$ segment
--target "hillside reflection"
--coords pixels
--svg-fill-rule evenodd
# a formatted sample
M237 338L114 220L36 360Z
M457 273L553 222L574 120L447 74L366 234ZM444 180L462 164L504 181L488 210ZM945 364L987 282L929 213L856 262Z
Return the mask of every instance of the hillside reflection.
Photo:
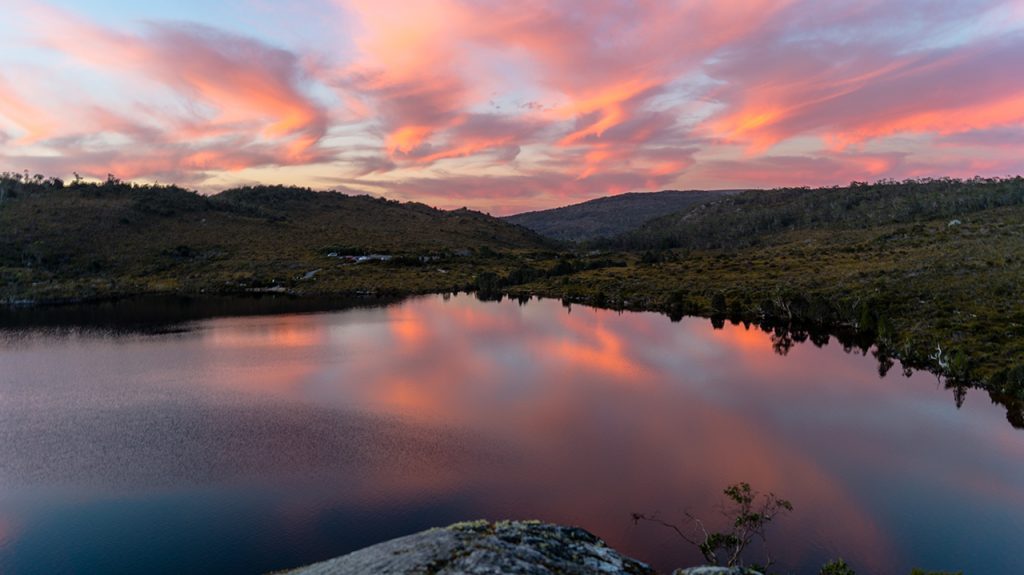
M196 322L180 333L126 338L37 336L0 351L0 564L0 571L72 558L96 571L193 572L265 572L317 560L430 526L471 518L535 518L585 526L625 552L667 569L699 560L699 554L653 526L633 527L631 512L716 517L716 496L724 485L742 480L793 500L797 510L774 526L769 539L779 564L796 572L815 572L823 561L841 555L864 572L908 572L914 564L977 572L1016 572L1024 568L1020 557L1008 557L1024 515L1024 442L989 401L950 402L929 373L880 379L869 345L790 329L721 324L691 317L676 323L654 313L621 313L575 306L569 314L557 301L489 302L458 296L413 298L391 306L330 313L235 317ZM151 545L200 545L195 539L223 541L219 548L169 560Z
M896 360L877 347L874 340L869 336L847 330L835 329L830 330L821 326L769 325L761 325L756 327L769 335L773 352L785 357L795 345L808 343L820 348L834 340L848 353L859 353L866 356L870 353L877 363L877 370L880 377L885 378L897 364ZM977 393L987 393L993 404L998 404L1005 408L1007 421L1015 428L1024 430L1024 399L967 382L938 376L943 388L949 391L957 408L961 407L967 399L968 390L975 389ZM910 377L916 370L904 364L899 370L904 377ZM710 321L715 329L721 329L725 326L723 318L714 318ZM743 327L749 330L752 326L746 322ZM740 325L740 322L733 320L732 325Z

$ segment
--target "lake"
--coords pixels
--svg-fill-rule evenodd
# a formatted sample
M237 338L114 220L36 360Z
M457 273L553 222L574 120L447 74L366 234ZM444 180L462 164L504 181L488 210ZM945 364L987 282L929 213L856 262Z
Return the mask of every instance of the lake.
M742 480L791 500L796 509L770 526L767 541L779 569L812 574L829 558L842 556L860 573L909 573L912 566L980 573L1024 573L1024 432L1008 424L1005 410L979 391L969 391L962 406L930 373L901 376L899 364L881 379L875 358L831 340L826 345L795 344L782 356L769 333L728 323L719 329L699 317L672 323L664 315L563 307L559 301L486 302L464 295L420 297L385 306L322 312L316 305L279 314L215 317L163 302L161 309L189 320L171 324L111 303L68 328L61 311L24 311L0 330L0 573L261 573L310 563L421 529L474 518L531 518L583 526L623 552L665 570L699 562L699 554L664 527L630 521L638 511L682 523L684 511L714 523L723 487ZM257 305L227 313L257 313Z

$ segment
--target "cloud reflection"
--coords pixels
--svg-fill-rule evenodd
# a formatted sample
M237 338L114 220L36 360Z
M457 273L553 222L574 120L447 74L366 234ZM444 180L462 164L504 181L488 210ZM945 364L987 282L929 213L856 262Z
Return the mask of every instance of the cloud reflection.
M128 458L143 452L147 460L112 476L142 492L191 469L198 481L275 486L275 511L290 531L313 539L330 516L348 526L357 510L377 516L404 510L432 510L421 521L476 517L533 518L583 525L627 552L667 568L699 559L669 532L630 523L630 512L658 513L669 520L681 519L684 509L711 519L722 487L740 480L792 500L797 509L774 526L768 540L781 563L804 572L839 554L869 572L887 572L957 547L932 541L936 529L963 524L982 526L995 554L1013 534L1012 527L988 518L1022 506L1024 445L984 396L972 393L959 411L928 374L879 380L872 358L844 352L839 345L794 347L786 358L773 353L770 334L736 325L714 331L706 320L689 318L677 324L656 313L619 313L576 306L570 314L557 301L485 303L468 296L412 298L389 308L321 314L210 320L185 337L131 340L131 361L110 378L105 370L77 369L94 402L117 396L117 409L80 402L70 420L51 425L30 405L50 405L22 390L0 408L16 410L23 446L34 442L71 446L116 438ZM89 339L59 344L41 361L37 350L19 348L8 378L27 381L48 400L62 397L61 357L72 357L107 366L126 355L123 342ZM61 464L93 469L114 457L83 448L67 460L48 458L39 467L58 476ZM941 511L941 521L914 515L922 505ZM132 431L126 437L110 436L112 428Z

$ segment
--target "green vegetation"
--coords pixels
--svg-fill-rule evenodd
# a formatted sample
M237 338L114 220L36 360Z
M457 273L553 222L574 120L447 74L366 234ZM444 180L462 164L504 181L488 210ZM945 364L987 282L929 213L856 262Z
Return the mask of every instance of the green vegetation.
M618 237L589 245L559 246L520 226L469 210L442 211L418 204L276 186L245 187L206 197L174 186L135 186L113 179L94 184L7 173L0 178L0 301L15 303L97 299L138 294L225 294L263 292L339 296L369 293L390 296L435 292L474 291L483 299L548 297L605 308L662 311L675 321L688 314L709 317L717 325L744 322L768 331L779 354L806 340L820 346L835 335L846 349L874 353L884 375L898 359L906 369L927 369L943 376L958 404L969 387L985 388L992 400L1006 407L1010 423L1024 429L1024 269L1024 178L855 183L845 188L772 190L731 194L652 221Z
M819 572L819 575L855 575L855 571L841 558L840 558L824 564Z
M172 186L140 186L125 184L112 177L102 184L76 182L66 186L59 180L4 173L0 178L3 197L0 207L0 301L53 301L90 299L145 293L231 293L274 290L305 294L383 293L402 294L468 289L479 268L502 270L526 252L549 249L546 240L523 228L469 210L441 211L423 205L276 186L245 187L207 197ZM343 256L370 254L387 255L358 265Z
M773 237L790 232L805 230L848 230L867 229L895 224L910 224L959 218L966 214L1007 206L1024 205L1024 179L1018 178L978 178L966 181L949 178L899 181L885 180L872 184L857 181L844 188L792 188L749 192L725 197L716 202L695 204L684 210L650 221L639 227L602 243L606 247L635 250L676 248L695 249L733 249L770 244Z
M773 493L761 494L751 488L748 483L742 482L725 487L723 492L732 506L722 509L727 525L722 531L708 531L703 521L686 512L686 516L691 528L683 527L662 520L656 517L638 513L632 514L634 525L642 521L655 523L671 529L686 542L697 547L706 561L711 565L724 565L728 567L745 567L745 553L756 538L765 543L766 529L777 515L794 510L792 504L787 500L779 498ZM766 571L773 562L766 548L766 563L756 568L760 571Z

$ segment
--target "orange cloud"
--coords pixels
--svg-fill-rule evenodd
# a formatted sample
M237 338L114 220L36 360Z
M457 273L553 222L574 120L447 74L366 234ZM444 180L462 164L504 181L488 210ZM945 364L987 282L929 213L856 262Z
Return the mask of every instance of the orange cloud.
M397 152L407 153L411 152L422 144L433 132L433 128L429 126L403 126L393 131L387 138L387 150L393 155Z
M1024 125L1024 87L1020 92L1006 96L993 94L990 101L938 109L927 109L888 119L868 120L848 131L826 136L830 141L841 148L870 139L901 133L931 133L945 135L1005 126Z
M457 29L465 25L464 11L458 2L444 0L437 2L418 0L396 4L378 1L353 0L341 3L358 21L355 42L360 51L360 59L340 72L343 84L371 103L381 115L380 119L386 132L386 148L393 157L399 154L411 154L438 132L457 122L468 102L469 89L454 68L460 60Z
M870 44L852 53L846 43L820 39L811 47L802 44L770 45L759 54L752 46L712 66L711 72L721 83L710 96L725 105L723 110L703 123L701 129L712 138L746 145L750 154L759 155L780 142L799 136L818 135L835 151L870 140L905 134L947 135L1024 123L1024 82L1017 77L996 72L1015 65L1024 43L1018 34L982 39L965 48L908 51L893 43ZM886 13L874 8L880 26ZM875 175L878 171L865 171L865 177Z
M568 146L580 143L585 138L589 136L601 137L605 131L622 123L628 116L625 103L658 84L653 79L628 79L624 83L600 88L597 94L580 98L556 112L567 117L583 117L594 115L594 119L581 128L563 137L558 143L562 146Z
M359 60L343 72L342 84L362 94L377 110L385 134L385 146L394 161L427 165L445 159L469 156L534 143L532 131L463 135L457 131L468 119L467 109L487 102L497 89L505 89L498 71L485 68L476 52L496 50L516 55L515 61L503 60L506 71L534 79L545 94L566 102L518 115L571 127L556 140L560 147L602 148L588 153L586 163L576 171L577 177L586 178L602 170L610 158L637 154L646 143L641 129L610 132L646 117L648 104L671 81L728 42L749 33L780 10L786 3L762 2L745 6L753 16L742 19L731 18L731 5L718 8L699 3L648 3L626 6L612 2L596 2L584 9L568 3L525 2L512 5L494 2L401 2L341 2L358 20ZM685 164L661 162L655 175L667 175L671 167L685 169ZM610 23L621 20L621 30L605 30ZM644 33L633 35L632 30L642 25ZM610 152L609 144L621 149Z
M524 49L545 88L569 100L553 109L547 114L557 120L574 119L575 127L557 141L563 147L597 147L578 172L580 178L586 178L607 167L609 159L639 153L650 140L635 132L609 133L650 113L649 104L667 90L667 84L692 70L722 47L751 33L785 7L788 2L699 3L693 2L623 4L603 1L588 4L584 10L559 3L554 10L548 3L534 2L520 3L486 20L498 23L487 32L513 48ZM735 18L737 9L744 10L745 18ZM619 148L615 153L605 149L608 144ZM661 173L666 173L667 164L661 164ZM681 133L672 134L678 144Z

